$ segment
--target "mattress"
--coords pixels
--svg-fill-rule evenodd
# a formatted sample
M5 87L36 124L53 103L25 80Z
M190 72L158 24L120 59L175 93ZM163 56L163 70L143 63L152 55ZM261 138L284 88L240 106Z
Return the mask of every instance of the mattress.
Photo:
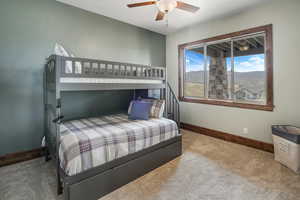
M60 128L61 136L59 151L60 164L62 168L68 176L71 176L113 160L142 150L177 136L179 135L177 124L173 121L165 118L152 118L148 120L129 120L127 114L118 114L116 115L112 115L94 118L88 118L77 120L68 121L61 124Z

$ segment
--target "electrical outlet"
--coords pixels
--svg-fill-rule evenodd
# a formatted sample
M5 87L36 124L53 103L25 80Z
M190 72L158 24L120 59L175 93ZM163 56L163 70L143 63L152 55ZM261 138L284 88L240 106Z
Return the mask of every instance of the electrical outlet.
M243 128L243 132L244 134L248 134L248 128Z

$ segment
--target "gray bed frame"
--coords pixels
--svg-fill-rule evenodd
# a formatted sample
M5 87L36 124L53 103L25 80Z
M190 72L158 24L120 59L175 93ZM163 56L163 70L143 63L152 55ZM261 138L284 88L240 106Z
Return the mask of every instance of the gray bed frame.
M175 158L181 155L182 152L181 135L140 151L109 162L97 167L82 172L73 176L67 176L60 166L58 151L60 136L59 124L63 121L63 113L61 113L61 93L67 91L90 91L113 90L137 90L160 89L160 98L166 101L164 116L175 121L180 128L180 114L179 102L167 81L166 76L166 68L124 63L106 61L82 58L75 58L53 55L48 58L45 66L44 81L45 126L46 148L46 161L54 159L57 170L57 190L58 194L63 194L65 200L96 200L122 186L154 169ZM60 82L61 78L96 78L148 80L160 80L161 83L96 83L66 83ZM66 65L73 67L66 69Z

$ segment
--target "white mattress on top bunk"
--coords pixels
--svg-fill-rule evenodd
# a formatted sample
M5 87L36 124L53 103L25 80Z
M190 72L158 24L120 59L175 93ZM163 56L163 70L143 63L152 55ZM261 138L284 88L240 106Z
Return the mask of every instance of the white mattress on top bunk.
M126 79L108 78L79 78L63 77L65 78L60 78L60 82L63 83L118 83L137 84L161 84L164 82L161 80L157 80L139 79Z

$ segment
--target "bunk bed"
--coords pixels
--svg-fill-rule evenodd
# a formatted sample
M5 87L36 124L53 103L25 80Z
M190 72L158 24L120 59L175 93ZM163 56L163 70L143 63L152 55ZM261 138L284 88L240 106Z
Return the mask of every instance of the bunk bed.
M180 124L179 102L167 81L165 68L125 63L53 55L48 58L45 66L44 81L45 126L46 148L46 161L53 159L56 165L57 175L57 194L63 194L65 200L98 199L103 196L156 168L181 155L182 151L181 140L181 135L179 130ZM62 93L72 91L90 91L117 90L134 90L133 100L139 97L135 91L139 91L139 94L145 94L150 89L158 89L160 93L160 99L165 99L164 118L138 121L130 121L126 115L122 114L71 120L64 120L64 113L62 113ZM117 155L116 151L104 149L109 145L116 146L116 139L105 136L102 140L98 138L97 142L93 141L89 138L83 141L76 133L84 129L85 132L93 132L96 126L98 130L105 127L105 133L118 134L118 141L123 141L122 145L128 147L128 151L122 152ZM98 151L92 152L97 155L104 155L105 159L94 161L91 165L89 158L81 156L81 152L94 151L91 147L92 142L96 143ZM151 132L149 142L146 142L145 131ZM128 132L127 127L135 127ZM140 145L136 140L140 137ZM130 147L130 142L135 144Z

